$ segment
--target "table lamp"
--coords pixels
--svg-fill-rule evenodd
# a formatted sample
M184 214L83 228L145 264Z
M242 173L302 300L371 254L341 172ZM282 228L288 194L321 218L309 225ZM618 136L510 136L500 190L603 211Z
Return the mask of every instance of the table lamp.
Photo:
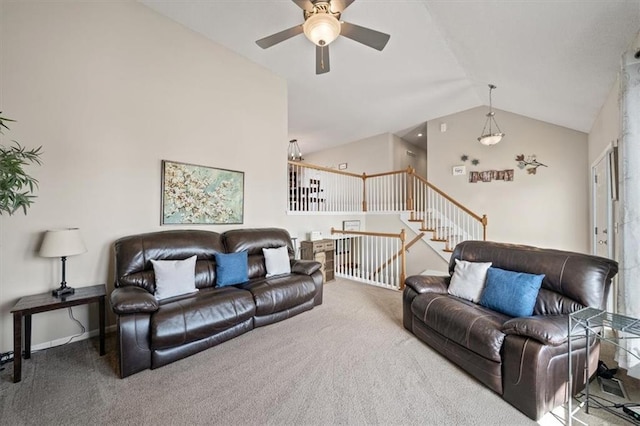
M81 254L87 251L78 228L69 228L67 229L62 229L46 231L39 253L42 257L60 257L62 264L62 280L59 287L51 292L54 296L59 297L76 292L73 288L66 285L65 271L66 261L66 257Z

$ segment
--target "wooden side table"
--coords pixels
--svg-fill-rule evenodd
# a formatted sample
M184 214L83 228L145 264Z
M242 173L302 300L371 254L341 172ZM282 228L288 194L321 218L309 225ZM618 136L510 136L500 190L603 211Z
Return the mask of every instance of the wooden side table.
M321 239L323 240L307 241L301 241L301 251L300 258L306 260L314 260L319 261L322 265L321 270L324 278L324 282L335 280L334 252L335 248L335 241L331 239Z
M97 302L99 307L100 356L105 355L105 308L106 288L104 284L76 288L75 293L60 297L54 297L50 292L23 297L16 304L10 312L13 314L14 322L14 383L21 382L22 352L22 320L24 316L24 358L29 360L31 353L31 336L32 314L50 311L69 307Z

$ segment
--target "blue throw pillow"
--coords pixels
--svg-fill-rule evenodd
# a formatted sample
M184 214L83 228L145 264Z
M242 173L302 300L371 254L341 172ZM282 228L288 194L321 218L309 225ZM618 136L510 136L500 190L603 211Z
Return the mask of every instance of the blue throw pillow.
M240 284L248 281L248 255L246 251L226 254L222 253L215 253L216 265L216 279L218 287Z
M545 275L544 274L538 275L518 272L514 272L492 267L488 269L485 287L480 300L480 305L513 317L531 316L532 315L538 293Z

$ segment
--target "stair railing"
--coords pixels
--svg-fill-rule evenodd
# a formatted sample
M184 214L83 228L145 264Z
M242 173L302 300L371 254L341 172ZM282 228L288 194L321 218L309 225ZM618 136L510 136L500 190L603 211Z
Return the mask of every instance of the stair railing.
M364 173L362 175L294 161L288 161L289 187L288 211L294 213L317 212L351 213L358 212L410 212L410 220L422 222L421 231L433 233L432 240L445 242L445 251L451 251L455 245L464 240L487 240L487 217L478 215L427 181L424 177L417 175L412 167L402 170L368 175Z
M292 161L288 161L289 184L288 189L288 212L360 212L365 211L363 175L356 174L314 165Z
M414 202L410 220L417 220L422 221L421 231L433 231L433 240L446 242L446 251L451 251L459 242L467 240L486 240L486 229L488 221L486 215L480 216L473 212L419 175L415 174L414 169L408 172L413 175L413 186Z
M365 212L397 212L411 209L409 205L410 201L409 192L412 187L407 170L395 171L368 175L363 173L364 188Z
M334 256L334 264L336 276L355 280L382 287L399 290L403 289L406 276L406 257L405 232L403 228L399 234L336 230L332 227L331 234L337 235Z

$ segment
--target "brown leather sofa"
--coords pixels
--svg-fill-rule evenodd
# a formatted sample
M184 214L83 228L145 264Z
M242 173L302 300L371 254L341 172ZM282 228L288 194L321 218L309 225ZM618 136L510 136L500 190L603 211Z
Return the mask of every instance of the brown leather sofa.
M577 253L518 245L479 241L465 241L455 247L449 266L450 276L411 276L406 279L403 295L403 321L406 328L441 354L462 368L530 418L537 420L546 413L567 401L568 365L568 314L584 307L604 309L611 280L618 270L617 263L608 259ZM485 308L478 304L449 295L448 288L455 265L455 259L477 262L492 262L493 267L512 271L546 275L536 300L533 316L514 318ZM572 362L574 381L573 396L585 387L586 340L572 338ZM599 342L594 342L589 351L590 371L595 372L599 355Z
M223 233L200 230L171 230L124 237L115 242L116 287L110 297L112 310L117 316L117 333L120 376L123 378L145 369L159 367L201 351L261 326L280 321L308 310L322 303L322 276L319 262L294 259L294 249L288 232L281 228L231 230ZM181 260L196 255L195 282L198 292L158 301L154 298L155 285L154 270L150 260ZM248 250L248 282L240 285L217 287L215 253L236 253ZM287 246L292 274L267 277L263 248L275 248Z

